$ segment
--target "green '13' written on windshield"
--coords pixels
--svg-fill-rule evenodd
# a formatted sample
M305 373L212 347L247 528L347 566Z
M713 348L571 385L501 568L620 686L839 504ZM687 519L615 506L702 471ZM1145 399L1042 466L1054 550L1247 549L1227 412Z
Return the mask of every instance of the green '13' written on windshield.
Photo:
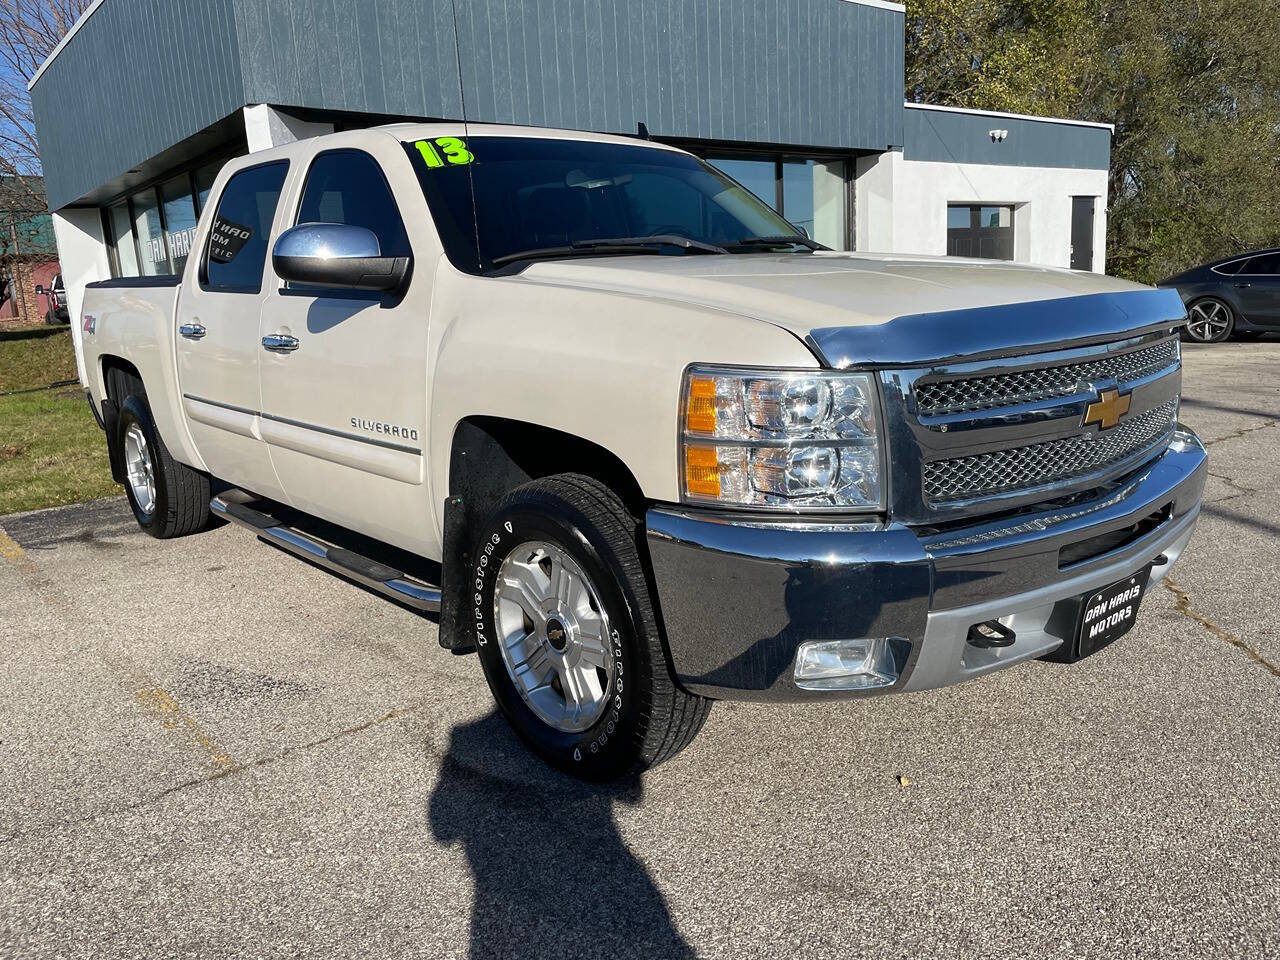
M441 137L434 140L419 140L414 145L422 156L428 168L440 168L449 165L463 165L472 163L476 157L468 150L464 140L452 137Z

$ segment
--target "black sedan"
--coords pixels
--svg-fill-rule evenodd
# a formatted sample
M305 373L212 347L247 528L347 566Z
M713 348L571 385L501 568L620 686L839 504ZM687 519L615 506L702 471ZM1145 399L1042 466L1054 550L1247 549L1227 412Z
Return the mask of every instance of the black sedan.
M1188 310L1189 322L1184 334L1188 340L1207 343L1224 341L1233 335L1251 339L1269 331L1280 331L1280 250L1269 250L1239 255L1199 267L1162 281L1158 286L1176 288Z

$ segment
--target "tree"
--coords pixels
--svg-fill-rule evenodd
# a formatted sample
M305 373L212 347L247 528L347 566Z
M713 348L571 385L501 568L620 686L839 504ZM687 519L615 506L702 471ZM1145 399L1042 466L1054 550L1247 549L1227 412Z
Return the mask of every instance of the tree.
M1113 272L1152 282L1188 266L1247 249L1280 245L1280 20L1268 6L1247 0L1132 0L1116 5L1102 0L907 0L907 94L916 99L972 107L1072 117L1115 124L1110 180L1109 267Z
M27 83L66 34L87 5L89 0L0 0L0 176L19 178L8 182L11 190L24 188L28 182L24 175L37 174L41 168Z

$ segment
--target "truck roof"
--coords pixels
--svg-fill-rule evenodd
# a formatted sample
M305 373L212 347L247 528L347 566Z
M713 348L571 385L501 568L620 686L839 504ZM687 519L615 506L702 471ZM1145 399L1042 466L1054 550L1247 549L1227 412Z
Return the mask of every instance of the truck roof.
M465 123L461 121L438 121L434 122L403 122L337 132L290 142L233 158L224 167L225 174L274 160L304 158L339 144L351 146L359 144L362 138L390 138L399 143L444 136L530 138L567 140L637 146L684 154L688 152L676 147L631 136L595 133L590 131L544 128L514 125Z
M466 123L459 121L442 121L438 122L406 122L383 125L372 129L385 132L403 141L423 139L439 136L464 134L470 136L576 140L576 141L646 146L673 152L686 152L676 147L632 136L598 133L589 131L513 125L478 123Z

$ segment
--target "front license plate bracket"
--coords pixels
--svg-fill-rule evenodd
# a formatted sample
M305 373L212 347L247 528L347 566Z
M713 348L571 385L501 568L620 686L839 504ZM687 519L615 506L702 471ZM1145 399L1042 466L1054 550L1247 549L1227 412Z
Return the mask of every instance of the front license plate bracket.
M1152 568L1150 564L1137 572L1098 591L1061 601L1055 607L1046 628L1047 633L1062 638L1062 645L1042 659L1058 662L1074 663L1106 647L1129 631L1136 620L1140 604L1146 593Z

